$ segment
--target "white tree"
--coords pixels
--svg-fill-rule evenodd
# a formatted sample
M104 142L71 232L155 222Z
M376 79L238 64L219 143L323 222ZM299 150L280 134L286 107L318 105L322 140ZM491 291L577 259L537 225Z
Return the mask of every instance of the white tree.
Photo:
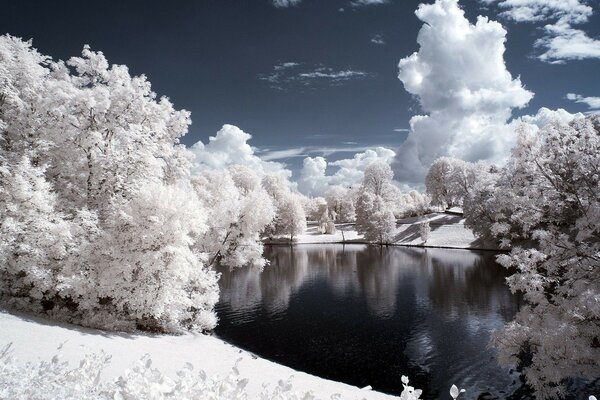
M380 244L388 244L392 242L396 224L396 219L392 210L385 201L382 196L376 195L368 191L364 191L358 198L357 207L357 212L356 227L358 232L364 236L366 240Z
M582 119L577 119L569 124L552 123L538 132L530 132L523 128L509 164L497 176L487 175L468 202L480 202L480 207L470 206L474 213L468 221L473 226L500 241L503 246L512 248L510 253L497 257L501 264L517 271L507 280L511 290L523 292L528 303L494 340L504 363L520 361L528 384L533 387L540 398L561 396L564 392L564 384L569 377L594 379L600 376L600 308L597 303L600 296L600 119L596 115Z
M468 162L452 157L440 157L433 162L428 171L425 181L427 192L431 197L432 202L443 207L462 206L463 200L468 194L476 179L477 172L482 169L487 169L487 165L483 162L473 163Z
M193 184L208 214L208 229L198 240L198 248L209 254L209 266L217 261L230 267L240 267L246 265L251 265L262 268L267 262L262 255L263 251L263 245L259 235L273 220L275 216L275 208L271 199L263 188L259 185L260 180L253 172L242 166L235 166L227 170L219 171L207 170L194 177Z
M281 201L278 212L277 218L278 232L290 236L290 240L293 241L294 237L305 232L306 228L306 217L299 197L292 193L288 193Z
M335 213L335 221L340 222L350 222L354 221L356 217L355 212L355 205L354 203L355 199L350 189L337 185L329 188L325 194L325 199L330 211Z
M129 327L170 330L185 328L200 330L214 327L213 307L218 292L214 273L202 267L204 257L194 250L194 240L205 228L202 204L189 188L191 155L178 140L186 133L190 120L188 111L177 111L166 98L157 99L145 77L131 77L126 66L109 65L103 54L84 47L81 57L73 57L67 62L55 62L32 49L31 44L9 36L1 36L0 41L0 155L4 177L0 201L10 206L0 239L3 256L14 259L17 254L31 254L10 265L22 270L18 277L4 270L10 280L26 276L31 301L43 306L50 313L78 322L99 326L114 327L117 319ZM12 233L18 233L20 242L30 249L15 249ZM24 281L10 281L2 289L20 286ZM178 196L188 196L184 204L177 200ZM152 221L164 221L164 228ZM190 216L187 209L196 210Z
M296 236L303 233L306 229L306 219L305 208L306 198L298 193L290 191L290 185L286 178L280 174L275 175L268 175L263 178L262 183L263 187L271 198L276 208L275 218L271 224L265 228L265 233L270 236L279 235L289 235L291 241Z
M363 183L360 188L356 206L356 227L358 232L364 235L365 239L380 244L392 243L396 225L396 220L393 210L393 201L395 196L389 196L395 192L390 188L393 187L392 181L393 173L388 164L384 162L376 162L366 167Z

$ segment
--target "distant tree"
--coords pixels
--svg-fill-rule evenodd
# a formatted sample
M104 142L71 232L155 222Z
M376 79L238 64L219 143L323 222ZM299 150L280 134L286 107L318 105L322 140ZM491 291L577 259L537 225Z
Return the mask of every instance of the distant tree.
M380 244L388 244L392 242L396 224L396 219L392 210L381 196L365 191L359 197L357 204L357 214L356 227L358 232L364 235L366 240Z
M285 234L290 236L290 240L293 241L294 237L305 232L306 228L306 217L299 197L290 192L281 201L277 218L278 232Z
M325 199L331 212L335 213L335 221L340 222L351 222L355 220L355 210L354 197L351 192L351 190L342 186L337 185L329 188L325 195Z
M262 185L273 201L276 210L274 219L265 229L265 233L270 236L279 235L289 235L291 241L296 236L303 233L306 229L306 217L305 210L306 198L299 193L290 191L290 185L286 178L279 174L275 175L268 175L263 178Z
M429 170L425 180L427 193L431 196L431 201L435 204L442 206L443 208L457 206L462 206L464 197L469 193L470 189L474 182L476 171L483 165L470 163L453 157L441 157L434 161Z
M393 193L392 184L393 173L387 163L381 162L375 162L366 168L362 184L360 188L356 206L356 227L358 232L364 235L365 239L380 244L390 243L393 239L393 235L396 227L396 220L393 210L393 197L389 195Z

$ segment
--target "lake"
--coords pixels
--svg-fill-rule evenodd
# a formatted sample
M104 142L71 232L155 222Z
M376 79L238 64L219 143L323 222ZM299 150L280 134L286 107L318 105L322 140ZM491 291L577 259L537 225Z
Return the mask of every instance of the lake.
M448 391L452 383L467 390L460 399L505 398L521 386L518 373L497 365L495 350L488 348L491 333L513 319L521 304L519 297L510 293L505 283L508 272L494 261L495 253L459 250L331 244L324 245L267 246L264 253L270 263L262 272L248 267L231 271L221 267L221 299L217 307L219 324L214 333L225 340L262 357L311 374L361 387L371 385L374 390L395 394L402 392L401 374L409 376L411 385L424 390L423 399L449 398Z

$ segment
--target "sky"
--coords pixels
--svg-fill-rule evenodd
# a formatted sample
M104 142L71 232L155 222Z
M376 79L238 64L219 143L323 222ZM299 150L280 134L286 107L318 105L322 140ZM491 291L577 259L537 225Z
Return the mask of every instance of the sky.
M146 74L157 94L168 96L177 108L191 110L193 123L183 143L193 148L203 160L211 147L224 153L223 157L211 156L211 162L237 159L231 148L267 171L286 167L296 180L305 181L306 191L316 195L321 189L313 182L348 184L369 161L380 158L393 163L398 180L417 185L433 158L447 154L467 159L501 160L514 140L509 132L516 117L538 121L540 107L586 113L600 108L600 0L458 0L428 0L429 5L417 10L421 1L401 0L210 0L188 1L1 1L0 32L32 40L34 47L58 60L79 54L84 44L103 52L111 63L127 65L132 74ZM477 23L477 15L490 18ZM220 140L208 140L221 132Z

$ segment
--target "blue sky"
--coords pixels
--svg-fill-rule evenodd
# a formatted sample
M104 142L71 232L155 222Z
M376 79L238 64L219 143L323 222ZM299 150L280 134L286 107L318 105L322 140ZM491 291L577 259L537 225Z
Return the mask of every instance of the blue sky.
M369 147L384 146L395 150L407 137L410 117L424 113L419 96L407 92L398 77L398 61L418 50L417 35L423 24L415 14L419 1L397 0L203 0L199 1L116 1L94 2L2 1L1 30L32 41L41 52L62 59L78 54L85 43L104 52L111 63L126 64L134 74L146 73L156 93L167 95L177 107L191 110L193 123L184 143L190 145L200 140L205 142L225 124L235 125L254 136L250 142L265 159L285 162L297 175L305 156L326 155L329 161L346 158ZM505 61L512 78L520 77L523 88L535 94L524 108L512 108L512 116L535 114L540 107L563 108L571 112L589 112L590 97L600 97L600 8L598 0L573 0L561 2L569 9L552 9L557 0L529 0L527 9L511 7L511 0L460 0L460 5L472 24L479 14L501 23L507 31ZM554 58L548 58L548 47L538 41L557 37L580 38L585 35L580 51L573 55L556 48ZM544 25L558 26L551 35ZM580 48L570 43L568 49Z

